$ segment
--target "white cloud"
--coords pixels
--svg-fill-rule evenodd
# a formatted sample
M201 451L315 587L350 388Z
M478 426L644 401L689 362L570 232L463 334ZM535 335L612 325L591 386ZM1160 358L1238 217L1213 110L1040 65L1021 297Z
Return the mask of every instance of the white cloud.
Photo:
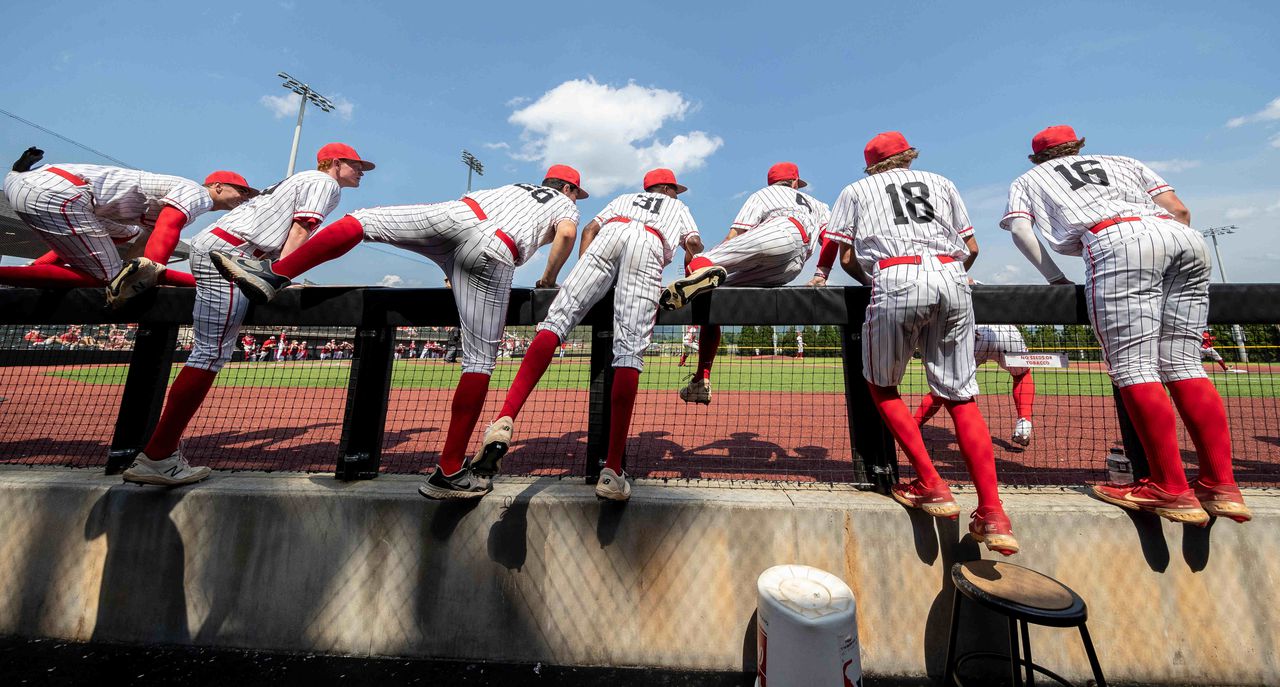
M378 286L387 287L396 287L404 285L404 279L398 275L390 274L385 274L378 283Z
M1201 166L1201 162L1197 160L1171 159L1172 160L1152 161L1146 163L1153 170L1162 173L1176 173Z
M743 198L752 192L748 190L744 190L734 194L731 198L734 200L737 200Z
M494 150L510 150L510 145L505 142L498 142L496 143L482 143L483 147Z
M1024 271L1022 265L1005 264L989 276L986 282L993 284L1003 284L1022 283L1026 281L1023 275Z
M1280 148L1280 133L1279 133L1272 136L1269 140L1269 144L1274 148Z
M1270 102L1261 110L1255 113L1230 119L1225 125L1229 128L1236 128L1246 124L1280 120L1280 98L1276 98Z
M593 194L606 193L624 187L635 188L646 170L657 167L669 167L679 174L703 167L708 157L724 144L721 138L699 130L673 135L666 143L657 136L667 123L681 120L695 107L678 92L640 86L632 82L618 88L589 79L565 81L512 114L508 121L522 128L520 150L512 154L516 159L544 164L562 163L576 166L583 175L583 183Z
M265 95L260 98L260 103L269 110L276 119L296 116L301 96L295 93L289 93L284 95ZM334 106L334 112L344 121L351 121L356 104L339 95L330 99Z
M1236 220L1248 218L1257 215L1259 211L1257 207L1241 207L1237 208L1230 208L1225 211L1224 216L1229 220Z
M523 96L518 96L512 98L505 103L505 107L512 107L510 108L518 107L526 103L530 102L530 98Z

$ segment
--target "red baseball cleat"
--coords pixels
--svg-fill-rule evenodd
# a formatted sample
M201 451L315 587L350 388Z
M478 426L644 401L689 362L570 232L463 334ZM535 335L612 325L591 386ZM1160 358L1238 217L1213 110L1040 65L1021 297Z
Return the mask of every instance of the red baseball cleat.
M943 481L936 487L928 488L923 485L918 478L907 484L897 484L892 487L891 494L896 501L909 508L920 509L932 516L942 518L957 519L961 509L954 499L947 484Z
M1007 556L1011 555L1019 551L1018 541L1013 536L1011 524L1006 514L1001 510L993 510L984 514L979 508L972 513L969 528L970 533L976 541L986 544L987 549Z
M1247 522L1252 519L1251 512L1245 504L1238 486L1231 484L1222 484L1211 486L1206 485L1199 477L1192 484L1196 498L1207 513L1212 516L1229 518L1239 523Z
M1174 522L1204 526L1209 522L1209 516L1196 498L1195 492L1190 488L1178 494L1173 494L1144 479L1131 484L1118 486L1106 485L1096 485L1092 487L1092 494L1099 499L1130 510L1147 510Z

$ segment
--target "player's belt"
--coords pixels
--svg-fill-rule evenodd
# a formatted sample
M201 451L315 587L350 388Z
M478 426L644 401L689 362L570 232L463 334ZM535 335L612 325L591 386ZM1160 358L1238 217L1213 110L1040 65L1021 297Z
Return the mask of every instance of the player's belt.
M474 213L477 218L482 221L487 219L487 215L476 201L469 197L464 196L460 200L469 207Z
M809 241L807 233L799 220L793 217L786 218L796 227L804 243L807 245Z
M1097 234L1106 229L1117 224L1136 221L1141 221L1144 217L1117 217L1099 222L1088 229L1092 234ZM1156 217L1162 219L1174 219L1169 215L1157 215Z
M510 236L501 229L497 229L495 232L495 236L504 243L511 253L514 259L518 262L519 260L519 254L516 243L514 241Z
M67 171L56 167L49 167L44 170L63 178L76 186L85 186L89 184L82 178Z
M916 254L912 256L904 256L882 259L877 264L879 269L900 265L919 265L923 263L923 257ZM956 258L946 255L937 255L936 258L940 264L947 264L956 261Z
M656 236L665 243L665 239L661 232L649 225L642 225L645 230ZM633 221L630 217L618 216L607 220L604 224L616 222L623 223L629 223Z
M243 239L233 235L219 227L215 227L209 232L211 233L234 247L238 247L247 242ZM258 258L263 257L266 253L261 250L255 249L252 253L253 257Z

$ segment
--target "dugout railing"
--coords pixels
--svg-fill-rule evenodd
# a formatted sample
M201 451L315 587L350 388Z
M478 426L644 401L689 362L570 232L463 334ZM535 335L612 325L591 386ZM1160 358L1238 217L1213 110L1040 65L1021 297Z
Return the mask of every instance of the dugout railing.
M862 287L802 288L723 288L680 311L659 313L657 323L668 339L653 350L679 351L678 326L697 324L835 328L840 356L823 358L822 347L810 340L808 362L754 359L743 346L723 347L739 354L726 364L730 381L715 416L677 400L674 386L655 391L636 407L641 429L628 460L645 461L642 476L790 479L849 482L883 490L898 477L899 463L893 441L879 419L862 379L860 328L870 290ZM110 442L104 452L90 438L77 440L76 449L99 455L109 473L119 472L156 424L175 363L183 358L178 332L191 324L192 289L158 289L117 312L106 310L100 290L0 289L0 324L10 335L0 347L0 368L37 370L26 382L0 376L0 398L12 397L15 384L39 385L57 369L94 367L93 380L114 391L87 399L49 384L50 411L15 421L15 398L0 402L0 418L8 417L0 462L24 463L24 445L40 441L40 422L55 425L79 414L90 414L109 426ZM451 388L432 391L429 399L404 395L418 383L407 377L394 384L397 342L405 342L404 328L446 329L459 323L451 294L445 289L307 287L287 290L269 306L251 308L245 329L264 333L290 327L354 332L354 355L325 372L327 382L287 393L261 393L271 382L255 383L244 400L244 417L261 418L289 411L286 402L331 397L323 407L332 417L306 417L308 406L293 406L293 413L322 429L307 450L325 453L338 479L367 479L380 473L388 447L423 428L401 426L426 414L444 416ZM569 357L582 363L557 394L552 414L581 430L541 437L533 426L525 453L533 474L596 476L608 442L612 335L609 297L589 313ZM1002 481L1018 484L1079 482L1083 473L1100 471L1107 446L1124 444L1142 472L1141 450L1101 382L1106 376L1084 364L1071 383L1089 382L1078 394L1063 381L1052 382L1045 397L1090 398L1089 402L1046 404L1045 425L1068 428L1039 434L1040 463L1023 465L1009 458L1001 466ZM1280 483L1280 435L1275 383L1269 367L1280 339L1280 328L1268 326L1275 339L1257 342L1264 360L1228 412L1233 422L1249 428L1235 440L1253 442L1241 454L1249 468L1248 484ZM1088 322L1082 286L988 286L974 286L975 315L979 323L1080 327ZM1219 325L1273 325L1280 320L1280 284L1213 285L1209 323ZM40 350L13 344L22 328L64 324L128 326L130 351ZM546 314L555 291L518 289L513 292L506 324L528 333ZM942 452L941 472L964 479L944 418L925 432L932 453ZM248 436L228 431L215 450L234 453L247 442L274 440L268 435ZM749 430L749 420L793 431L786 442L768 441L768 429ZM718 452L730 456L714 469L691 472L704 457ZM388 431L388 410L397 405L409 407L407 419ZM822 369L823 378L795 381L796 370ZM430 462L397 462L396 471L418 471ZM1055 450L1076 456L1064 467L1053 465ZM443 443L440 427L429 427L436 434L411 446ZM231 467L280 470L282 465L250 462ZM778 374L778 379L733 380L739 374ZM1220 349L1230 360L1237 341L1223 340ZM559 457L538 468L539 451ZM653 451L666 451L666 464L650 460ZM674 430L690 428L687 437L671 439ZM66 443L51 442L49 451L67 450ZM994 437L1001 433L995 418L988 417ZM1074 344L1082 350L1097 343L1082 340ZM816 412L819 396L829 405ZM492 397L503 384L496 376Z

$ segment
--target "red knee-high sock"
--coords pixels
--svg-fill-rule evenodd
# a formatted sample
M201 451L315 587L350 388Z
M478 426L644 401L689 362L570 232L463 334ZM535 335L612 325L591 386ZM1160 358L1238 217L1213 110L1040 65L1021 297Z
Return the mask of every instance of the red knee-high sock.
M682 353L678 366L685 366L688 356L687 350L686 352Z
M535 336L525 354L524 358L512 383L498 417L508 416L515 419L531 392L545 372L556 351L560 344L560 337L547 330L540 330Z
M180 287L190 287L194 288L196 284L194 277L189 273L166 269L160 275L157 283L162 285Z
M30 265L64 264L64 261L59 257L55 251L49 251L31 262Z
M180 234L187 221L185 213L171 206L165 206L159 213L153 230L147 241L143 257L161 265L166 264L178 243Z
M721 326L708 324L703 326L700 332L698 356L698 364L695 374L695 378L709 378L711 369L721 340Z
M273 263L272 269L276 274L292 279L321 263L335 259L350 251L362 241L364 235L363 228L357 219L348 215L317 231L289 255Z
M1031 372L1027 372L1013 378L1012 394L1016 410L1020 418L1030 419L1032 417L1035 395L1035 386Z
M921 482L927 487L933 487L943 482L928 456L920 431L913 418L910 410L902 400L896 387L882 387L869 383L867 384L881 416L903 450Z
M951 415L955 424L958 444L977 492L980 510L1001 509L998 492L993 448L988 427L975 401L971 400L963 401L942 400L943 404Z
M1147 457L1151 472L1151 482L1174 494L1184 492L1188 488L1176 439L1174 411L1168 396L1160 383L1150 382L1121 387L1120 392L1126 410L1130 416Z
M1210 380L1203 378L1193 378L1167 384L1173 400L1197 450L1201 480L1211 484L1235 484L1232 466L1232 450L1226 414L1220 395Z
M923 425L937 413L941 406L936 398L931 394L926 394L917 409L914 415L914 419L917 425Z
M0 283L14 286L40 288L70 288L103 286L107 282L103 280L72 268L54 264L41 264L37 265L6 267L0 267Z
M606 463L606 467L620 473L638 388L640 370L628 367L615 367L611 393L610 435Z
M171 386L160 420L144 451L151 460L162 460L169 457L177 448L182 434L204 400L216 376L214 372L188 366L184 366Z
M712 261L702 256L698 256L691 260L688 266L688 272L691 273L700 269L715 265Z
M446 438L438 464L441 470L448 475L456 473L462 466L468 441L474 430L487 395L491 375L480 373L463 373L452 400L450 418Z

